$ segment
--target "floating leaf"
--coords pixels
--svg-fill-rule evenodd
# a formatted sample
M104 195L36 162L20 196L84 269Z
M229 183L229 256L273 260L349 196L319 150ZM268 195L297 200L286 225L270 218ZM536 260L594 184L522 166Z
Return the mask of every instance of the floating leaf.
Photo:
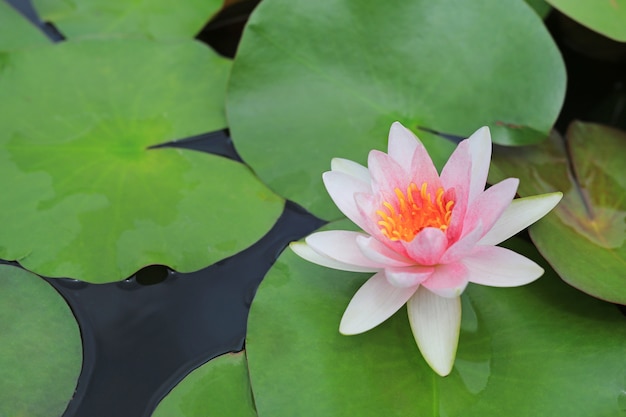
M10 51L23 48L47 45L51 42L34 26L12 7L7 3L3 1L0 4L0 68L3 66L4 60L1 53L5 51Z
M0 102L7 103L0 117L0 186L4 191L0 201L0 259L17 259L27 268L46 276L66 276L93 282L121 280L147 264L164 264L182 272L196 270L238 252L253 243L269 230L282 211L283 202L260 183L246 166L222 157L194 151L169 148L149 149L154 145L224 127L223 99L230 63L196 42L162 43L138 40L69 42L31 51L10 54L10 64L0 72Z
M509 176L521 178L519 192L523 196L559 190L565 194L563 200L549 215L531 227L530 232L533 240L542 254L566 282L594 296L614 302L626 304L626 165L623 160L626 149L626 133L602 125L574 122L569 126L565 141L556 134L540 145L525 148L507 149L495 149L490 180L495 181Z
M616 41L626 42L626 0L591 1L585 0L545 0L552 5L552 6L579 23Z
M525 0L527 4L533 8L538 15L542 18L546 18L546 17L549 13L551 9L551 6L545 1L547 0Z
M7 265L0 265L0 367L2 374L0 381L0 416L22 417L46 417L62 415L74 393L82 362L82 352L79 328L69 307L55 289L41 278L18 267Z
M222 6L223 0L190 0L173 3L167 0L82 0L78 1L56 0L33 0L33 3L43 20L52 22L60 29L63 34L72 39L88 37L96 37L143 36L151 39L176 38L192 38Z
M195 370L182 380L160 403L151 417L196 417L217 416L240 417L257 417L251 394L247 368L245 354L241 352L233 354L226 354L211 360Z
M494 135L495 141L512 141L517 144L543 139L560 111L565 89L565 71L559 52L539 17L523 1L444 1L364 2L353 0L264 0L251 16L239 46L229 86L227 113L235 144L243 158L270 187L324 219L336 218L340 215L322 186L321 173L328 170L331 158L342 157L364 163L369 149L384 149L390 124L397 120L416 132L420 126L464 137L486 124L513 131L507 135ZM418 133L439 165L448 157L453 145L424 131Z
M581 417L619 415L618 399L625 387L623 360L626 355L626 320L614 306L587 296L562 283L550 268L536 283L516 288L491 288L470 284L463 296L463 319L457 358L451 375L444 378L437 376L422 359L412 335L404 308L378 327L361 335L343 336L338 333L339 321L352 295L371 274L359 274L333 270L308 263L287 249L261 284L251 308L246 346L252 387L258 414L262 417L312 416L408 417L426 415L439 415L468 417L562 415ZM508 246L535 259L541 258L531 245L516 240Z

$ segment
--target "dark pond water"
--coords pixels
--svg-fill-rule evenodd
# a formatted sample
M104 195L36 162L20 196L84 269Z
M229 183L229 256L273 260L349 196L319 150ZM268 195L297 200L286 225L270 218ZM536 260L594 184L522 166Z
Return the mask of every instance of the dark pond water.
M149 416L160 400L176 383L197 366L221 354L243 349L248 311L256 290L264 275L289 242L301 238L324 223L289 201L282 215L271 231L252 247L232 257L197 272L183 274L158 265L147 267L125 281L101 285L95 285L67 279L47 279L69 303L79 322L83 340L84 362L75 395L63 417L132 417ZM626 53L623 45L615 45L598 38L554 13L547 21L564 55L569 75L567 98L556 128L563 132L571 119L595 121L626 128ZM243 1L223 12L197 36L224 55L233 57L244 23L257 1ZM178 146L240 160L226 131L219 131L181 140L164 146ZM8 0L52 40L62 42L64 37L52 26L41 22L27 0Z

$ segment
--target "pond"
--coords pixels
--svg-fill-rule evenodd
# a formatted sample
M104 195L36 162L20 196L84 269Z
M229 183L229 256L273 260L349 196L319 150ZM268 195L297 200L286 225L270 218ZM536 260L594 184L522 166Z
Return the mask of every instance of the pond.
M10 0L0 6L0 98L7 105L0 119L0 173L4 194L0 199L0 368L0 416L219 416L422 415L421 409L434 416L619 415L626 412L626 296L623 273L626 262L626 183L626 45L590 30L542 2L532 2L541 18L521 0L390 4L350 1L208 1L201 5L84 1ZM338 333L340 320L352 296L373 274L318 267L297 257L288 245L321 229L358 231L329 197L321 177L336 156L365 164L370 149L386 150L388 126L400 121L420 138L439 172L459 142L487 124L494 144L488 182L492 186L506 177L520 178L518 198L561 191L564 198L551 215L502 244L546 270L537 282L513 289L470 284L458 299L461 311L449 376L440 376L406 316L399 313L365 333L348 337Z

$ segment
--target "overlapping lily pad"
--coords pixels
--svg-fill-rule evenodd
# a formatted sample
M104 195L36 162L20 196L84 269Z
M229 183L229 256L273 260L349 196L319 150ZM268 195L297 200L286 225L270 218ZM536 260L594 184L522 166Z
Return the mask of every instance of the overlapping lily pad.
M566 15L591 29L617 41L626 42L626 0L621 0L599 1L601 2L582 0L546 0L554 7Z
M43 20L52 22L68 37L74 39L89 37L99 37L140 36L152 39L192 38L221 7L223 0L188 0L180 2L173 2L165 0L91 0L69 1L65 0L33 0L33 3Z
M385 149L389 126L396 120L417 132L420 126L465 137L483 125L493 125L494 141L519 144L540 140L553 124L562 104L565 88L564 66L558 51L540 19L526 3L519 1L447 1L363 2L355 0L264 0L251 16L238 50L229 87L227 114L235 143L243 158L270 187L325 219L338 218L338 213L322 186L321 173L328 170L331 158L343 157L364 163L369 149ZM450 153L453 145L424 131L418 131L439 166Z
M50 417L62 415L74 393L82 362L82 352L79 328L69 307L53 287L37 276L14 266L0 265L0 367L1 371L0 386L0 416Z
M171 391L161 402L151 417L196 417L217 416L240 417L257 417L250 389L245 352L234 354L227 354L213 359L192 372Z
M626 200L626 166L624 159L626 148L626 132L600 125L575 122L568 129L565 140L555 133L544 144L520 149L498 149L494 154L491 177L494 181L507 176L520 177L519 193L523 196L559 190L565 194L563 200L549 215L530 228L531 236L537 247L563 279L572 285L594 296L626 305Z
M534 284L517 288L490 288L470 284L463 296L463 319L457 360L450 376L443 378L436 375L423 360L414 342L405 309L378 327L362 335L342 336L337 332L340 318L352 295L369 275L332 270L308 263L287 249L261 284L252 306L246 345L251 382L258 413L260 417L304 416L371 416L408 417L428 415L462 416L467 417L565 415L579 417L620 415L619 400L625 387L623 360L626 355L626 320L615 307L579 292L561 282L553 271L549 270ZM530 245L517 241L512 244L514 249L534 258L539 256Z
M0 76L0 102L5 103L0 119L0 188L4 190L0 199L0 259L17 259L27 268L46 276L65 276L96 282L120 280L147 264L164 264L180 271L196 270L235 253L252 244L268 231L282 211L283 202L260 183L246 166L224 158L200 152L168 148L149 149L155 145L189 136L224 128L223 101L230 62L219 57L203 45L192 41L165 43L138 40L70 42L40 49L12 53Z

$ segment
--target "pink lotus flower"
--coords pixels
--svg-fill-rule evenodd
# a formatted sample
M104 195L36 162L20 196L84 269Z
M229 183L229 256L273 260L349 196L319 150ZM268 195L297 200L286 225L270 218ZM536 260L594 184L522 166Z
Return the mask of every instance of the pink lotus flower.
M375 150L369 153L367 168L352 161L337 158L332 160L331 171L323 173L324 183L331 197L340 210L365 232L329 231L314 233L301 242L294 242L291 246L295 253L308 261L339 270L376 273L354 294L341 320L340 333L347 335L359 334L379 325L406 304L411 327L419 349L430 367L443 377L451 372L458 343L461 315L460 295L469 283L500 287L520 286L531 282L543 275L543 269L534 262L508 249L495 246L541 218L560 201L562 194L558 192L514 200L519 180L514 178L506 179L485 190L491 154L491 140L488 128L484 127L460 143L439 175L423 145L411 132L396 121L389 132L388 154Z

